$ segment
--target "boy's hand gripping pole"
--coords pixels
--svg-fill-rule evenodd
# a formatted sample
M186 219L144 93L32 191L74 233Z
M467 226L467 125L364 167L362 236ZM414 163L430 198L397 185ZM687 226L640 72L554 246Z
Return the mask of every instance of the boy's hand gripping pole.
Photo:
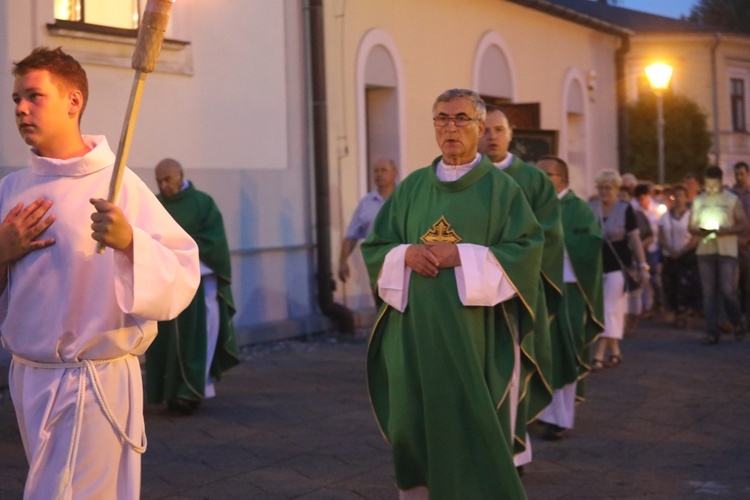
M146 75L154 70L159 56L170 13L174 0L148 0L138 32L137 40L131 66L136 71L118 147L107 199L111 203L117 203L118 195L136 121ZM96 251L101 255L105 249L103 243L98 243Z

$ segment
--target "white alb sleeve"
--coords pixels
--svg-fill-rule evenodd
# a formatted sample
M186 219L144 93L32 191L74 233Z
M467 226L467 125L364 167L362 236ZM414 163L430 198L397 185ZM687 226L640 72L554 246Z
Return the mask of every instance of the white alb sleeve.
M380 277L378 279L378 294L385 302L401 312L404 312L408 304L408 290L411 271L405 264L405 255L406 251L410 245L406 244L402 244L389 251L382 266Z
M461 265L454 268L459 297L464 306L493 306L509 299L516 295L516 291L502 267L488 247L472 244L457 244L461 260Z

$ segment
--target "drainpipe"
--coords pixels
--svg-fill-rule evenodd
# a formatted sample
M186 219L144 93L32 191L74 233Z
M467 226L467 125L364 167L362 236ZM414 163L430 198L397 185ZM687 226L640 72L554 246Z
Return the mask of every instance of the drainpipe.
M330 205L327 122L327 105L325 72L323 10L323 0L305 0L307 47L308 85L310 100L308 104L311 118L310 129L314 175L315 209L316 224L317 290L318 301L321 311L333 321L338 331L353 334L355 329L354 316L349 309L333 300L334 283L331 261Z
M714 163L721 168L721 151L719 127L719 113L718 96L717 73L717 49L722 39L722 34L717 32L714 35L715 42L712 46L710 51L711 57L711 74L712 96L713 118L713 136L715 160Z
M621 37L621 46L616 50L615 57L616 81L617 111L618 133L618 160L620 172L626 172L630 170L629 140L629 123L627 111L627 100L626 79L625 64L626 56L631 47L628 34Z

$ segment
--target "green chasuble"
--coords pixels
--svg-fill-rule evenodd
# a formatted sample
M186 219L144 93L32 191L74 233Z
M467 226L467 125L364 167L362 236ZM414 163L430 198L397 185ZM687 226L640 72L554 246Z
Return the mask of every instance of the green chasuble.
M158 335L146 353L146 402L157 403L177 397L197 401L203 400L206 380L207 334L204 284L202 279L196 295L188 308L172 321L158 322ZM190 182L188 187L169 199L161 195L156 196L169 213L196 242L199 248L199 260L216 274L220 320L219 335L211 368L211 375L218 380L223 372L239 363L236 339L231 319L235 312L231 288L231 268L228 244L221 214L212 198L207 194L196 190Z
M563 290L563 256L564 246L560 212L560 204L553 184L546 173L533 165L524 162L515 155L512 162L504 171L518 183L525 195L537 220L543 229L545 237L540 278L537 285L543 293L538 294L534 307L535 321L526 320L520 323L522 360L521 382L518 415L516 429L516 453L525 450L526 425L535 419L551 401L552 393L553 360L550 321L552 316L559 306Z
M569 259L577 280L575 283L566 283L565 293L557 314L551 325L554 362L554 369L552 383L554 389L558 389L583 377L589 372L588 347L603 330L602 249L602 237L599 222L588 204L569 190L560 201L565 244ZM584 393L579 389L578 393L581 398Z
M454 269L441 269L436 277L428 278L411 271L407 306L403 313L386 304L382 306L368 347L368 383L371 401L381 431L391 445L399 489L428 486L431 500L465 498L521 498L526 497L512 460L510 423L506 405L514 363L514 338L518 318L529 317L538 292L536 281L527 278L539 274L543 241L542 232L517 184L485 158L456 182L441 182L434 172L440 157L430 166L416 171L399 184L377 215L372 232L361 247L372 284L375 288L387 253L400 244L418 244L432 240L488 246L520 297L491 307L464 306L459 299Z

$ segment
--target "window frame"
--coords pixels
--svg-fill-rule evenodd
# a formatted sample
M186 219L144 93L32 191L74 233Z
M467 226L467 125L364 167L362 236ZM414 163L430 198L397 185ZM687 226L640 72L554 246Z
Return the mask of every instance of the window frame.
M130 29L86 23L81 21L69 21L55 18L54 0L43 0L45 7L37 10L37 21L47 32L39 44L53 46L61 45L81 63L89 63L111 67L130 68L132 63L132 50L127 47L134 47L137 40L138 28ZM178 2L179 7L172 10L170 16L171 36L164 39L155 72L189 76L194 75L193 56L193 47L191 29L191 2ZM141 6L146 4L141 0Z
M80 2L80 20L59 19L55 17L55 20L68 24L71 23L83 31L101 32L102 29L107 30L109 29L116 30L115 32L126 33L132 31L137 31L137 29L141 19L141 14L145 6L146 0L129 0L136 3L138 22L134 28L123 28L114 26L104 25L88 22L86 18L86 3L93 0L76 0ZM135 14L131 9L131 15ZM52 0L56 3L57 0Z
M730 98L731 123L733 132L747 132L747 79L738 75L732 75L730 78L730 90L729 94Z

